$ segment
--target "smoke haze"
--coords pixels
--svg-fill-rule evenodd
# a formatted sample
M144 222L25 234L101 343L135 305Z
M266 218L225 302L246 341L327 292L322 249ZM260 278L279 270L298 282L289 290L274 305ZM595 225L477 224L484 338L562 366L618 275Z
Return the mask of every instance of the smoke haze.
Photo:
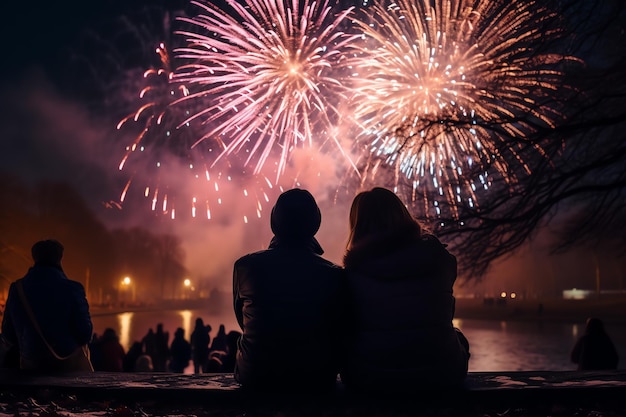
M217 193L209 189L213 201L219 198L223 202L214 211L214 216L210 221L200 215L196 218L190 217L190 196L202 193L211 184L195 179L177 156L162 161L170 173L162 181L182 196L176 202L177 217L172 221L170 214L151 209L151 199L142 196L143 185L154 179L143 174L140 163L128 171L119 171L118 166L128 139L120 135L110 117L91 113L78 102L64 98L42 72L33 71L14 83L6 83L2 86L0 136L0 159L2 170L10 172L31 185L44 179L66 182L79 190L97 217L109 228L142 227L156 233L170 233L180 238L185 254L185 264L192 279L204 282L208 287L230 292L233 261L246 253L266 248L271 237L269 218L271 208L281 189L296 187L306 188L315 196L322 211L322 226L317 236L329 260L341 263L348 233L347 223L350 198L336 199L336 191L341 183L346 162L339 152L315 152L304 148L294 152L279 185L270 188L263 183L268 202L261 193L254 198L243 197L242 188L253 194L258 191L258 177L233 174L233 181L221 181L222 187ZM602 252L594 260L589 251L579 250L555 257L547 256L552 238L551 231L547 229L530 244L506 259L496 263L486 278L476 286L468 285L461 287L460 291L482 295L514 290L528 294L557 296L563 287L594 288L598 269L607 288L624 288L624 266ZM136 187L129 190L128 201L119 207L109 202L118 200L130 174ZM257 218L257 198L261 203L261 216Z
M176 219L172 220L170 212L162 214L160 206L153 212L150 199L143 196L143 184L154 182L154 178L145 177L138 164L120 172L118 167L127 138L122 138L107 115L91 114L79 103L63 97L41 72L35 71L24 78L19 84L3 87L0 156L3 170L10 172L30 184L45 180L65 182L78 189L97 217L109 228L142 227L155 233L170 233L180 238L185 252L185 264L192 278L205 281L207 285L225 291L230 291L233 261L246 253L266 248L272 235L269 225L271 207L281 190L295 187L306 188L315 196L322 211L322 226L317 236L330 260L340 263L346 241L348 208L334 204L334 195L340 174L337 169L346 162L331 155L324 156L306 149L295 150L279 185L270 189L265 183L268 201L258 195L262 210L257 218L257 202L243 196L242 188L248 189L250 194L257 192L258 178L243 175L220 183L222 188L212 197L221 199L222 204L214 210L212 219L208 221L200 209L196 219L189 216L189 196L201 194L213 184L195 179L176 155L162 161L169 174L160 181L179 195ZM110 202L117 201L130 175L133 179L127 202L119 206Z

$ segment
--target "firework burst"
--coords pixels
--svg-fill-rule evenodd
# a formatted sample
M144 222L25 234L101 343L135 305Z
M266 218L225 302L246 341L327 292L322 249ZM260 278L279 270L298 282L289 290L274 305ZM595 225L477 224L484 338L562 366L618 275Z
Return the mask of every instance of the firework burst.
M539 129L552 127L562 116L554 96L563 86L561 64L574 58L539 50L546 42L559 36L554 14L531 1L467 0L399 0L386 6L381 3L370 6L366 17L357 21L364 35L357 51L359 72L355 78L355 118L361 129L357 147L363 150L361 183L391 181L398 187L404 183L406 199L424 204L419 211L427 216L440 216L445 205L447 216L458 218L460 206L472 209L477 207L480 192L489 188L495 175L511 187L519 176L532 173L532 157L548 158L540 142L531 139Z
M137 109L117 123L117 129L132 133L132 140L126 147L117 169L131 173L119 197L119 205L124 204L130 190L138 187L143 198L148 200L152 211L174 219L178 216L211 219L226 219L236 214L233 210L234 206L245 223L255 218L260 218L265 206L276 193L283 190L261 175L248 175L240 158L228 158L218 167L208 168L224 149L223 143L215 143L210 149L192 149L202 127L190 122L179 124L198 108L190 105L203 106L201 100L176 102L190 94L185 84L173 80L172 58L165 44L161 43L156 49L161 65L144 71L136 100Z
M187 38L188 46L178 50L178 57L190 63L181 66L175 78L187 84L193 91L179 102L201 100L209 105L185 119L183 123L200 121L206 129L193 146L212 147L214 143L223 144L223 150L213 163L235 153L245 156L245 166L254 162L254 174L265 172L277 180L284 172L292 152L300 146L321 149L330 141L343 153L343 149L335 134L335 125L339 117L336 106L342 99L343 84L334 76L342 65L343 51L355 37L344 34L339 30L349 14L349 9L335 14L327 1L313 2L306 0L248 0L242 3L229 0L230 9L225 11L207 2L192 2L202 9L202 14L190 19L183 19L193 29L179 32ZM275 162L275 166L263 167L269 159Z

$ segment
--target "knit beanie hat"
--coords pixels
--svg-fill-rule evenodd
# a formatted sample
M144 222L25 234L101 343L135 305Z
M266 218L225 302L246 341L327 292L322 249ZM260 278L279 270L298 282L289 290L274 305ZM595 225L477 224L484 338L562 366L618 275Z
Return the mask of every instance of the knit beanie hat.
M313 196L308 191L301 189L291 189L281 194L272 210L271 217L271 230L278 238L293 241L303 241L311 238L318 232L321 222L321 213L317 204Z
M64 248L62 244L56 240L43 240L35 243L31 249L32 257L36 265L60 266L62 257L63 257Z

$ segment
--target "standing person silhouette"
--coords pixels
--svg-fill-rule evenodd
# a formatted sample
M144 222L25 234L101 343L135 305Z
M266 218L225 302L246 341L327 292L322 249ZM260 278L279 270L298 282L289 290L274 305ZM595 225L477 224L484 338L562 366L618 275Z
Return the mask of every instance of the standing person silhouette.
M597 318L589 318L586 323L585 333L576 343L571 353L571 361L578 365L578 370L608 370L617 368L619 361L619 357L616 349L611 339L605 329L603 322Z
M179 327L174 333L174 337L170 349L171 359L169 365L170 371L177 373L184 373L185 368L188 366L192 356L192 345L184 337L184 329Z
M99 347L101 354L101 361L97 366L94 362L94 367L96 371L117 372L122 372L124 369L124 359L126 355L125 351L119 340L117 333L113 328L106 328L102 335L98 341Z
M293 189L281 194L272 210L270 224L274 235L267 250L249 254L237 260L234 266L233 286L235 314L243 333L240 339L236 358L235 377L243 386L256 390L291 389L303 392L333 390L336 385L339 363L340 342L339 337L343 332L344 302L344 276L340 267L321 257L323 250L314 237L320 226L321 214L314 197L307 190Z
M20 354L20 368L30 370L54 373L77 371L91 371L94 369L66 369L73 361L60 361L55 357L69 357L83 348L90 342L93 330L88 303L83 285L66 277L61 265L64 249L63 245L55 240L45 240L34 243L31 250L34 264L23 278L11 284L2 321L2 334L12 343L18 346ZM87 365L92 368L87 359Z
M435 237L424 233L419 223L412 217L403 203L393 192L383 188L375 188L355 196L350 213L350 234L344 261L348 282L349 301L352 308L352 332L341 377L348 389L371 391L390 389L440 388L461 386L468 371L469 345L466 338L452 324L455 306L452 287L457 275L456 260ZM393 381L392 387L386 386L385 381Z
M190 338L192 349L192 356L195 374L206 373L209 357L209 351L210 337L209 333L212 329L210 325L205 325L202 318L198 317L195 322L195 326Z
M156 372L163 372L167 371L167 360L170 355L169 348L169 332L164 331L162 322L157 324L157 329L154 335L154 355L152 358L155 373Z
M211 344L210 351L227 351L227 336L224 324L220 324L217 334L213 339Z

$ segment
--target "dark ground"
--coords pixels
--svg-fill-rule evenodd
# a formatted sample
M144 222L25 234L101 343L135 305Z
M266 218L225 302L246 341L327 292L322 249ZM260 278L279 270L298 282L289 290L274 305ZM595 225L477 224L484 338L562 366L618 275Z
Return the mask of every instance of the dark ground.
M518 417L551 416L555 417L578 416L587 417L626 416L626 371L607 372L541 372L473 373L468 376L467 386L461 391L444 393L435 391L413 390L401 395L391 396L376 392L366 396L350 396L339 385L337 392L325 397L305 394L289 395L281 389L262 395L252 395L241 390L229 374L189 375L161 374L123 374L101 373L60 377L39 377L0 371L0 416L72 416L195 416L244 417L373 417L377 416L400 417L420 416L429 417ZM394 381L381 381L381 387L389 387ZM284 388L290 387L287 380Z

